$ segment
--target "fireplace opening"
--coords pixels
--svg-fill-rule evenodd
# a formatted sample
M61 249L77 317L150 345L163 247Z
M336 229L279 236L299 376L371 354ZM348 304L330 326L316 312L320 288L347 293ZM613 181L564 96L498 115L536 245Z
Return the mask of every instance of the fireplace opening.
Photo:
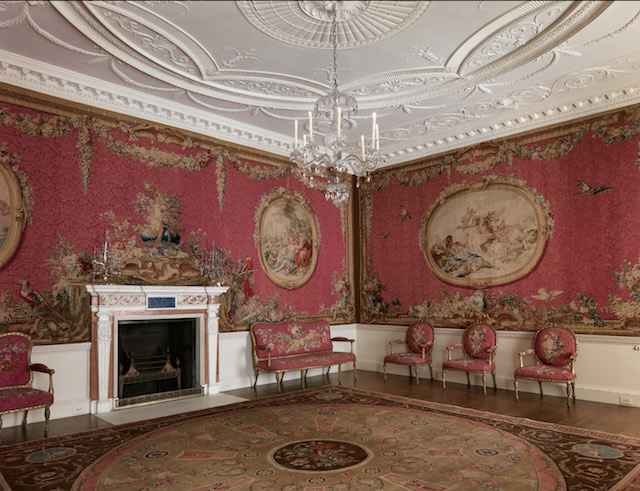
M201 393L199 373L196 318L177 318L168 319L120 320L118 324L118 407L151 402Z

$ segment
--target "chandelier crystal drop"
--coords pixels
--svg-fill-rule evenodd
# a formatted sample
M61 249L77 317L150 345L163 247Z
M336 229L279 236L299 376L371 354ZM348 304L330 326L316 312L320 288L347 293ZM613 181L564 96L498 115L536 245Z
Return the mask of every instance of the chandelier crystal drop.
M328 180L325 197L337 206L349 200L350 192L347 182L349 173L356 176L358 186L361 178L369 179L369 174L383 163L379 150L379 132L375 112L372 117L371 138L365 142L365 136L361 134L358 153L349 153L346 132L355 126L354 120L358 109L357 100L350 95L339 91L337 73L337 11L339 2L335 1L330 3L332 23L332 38L333 60L331 67L332 91L316 100L313 111L308 112L307 132L302 135L302 142L299 138L299 121L294 122L294 147L289 159L300 167L313 184L314 177Z

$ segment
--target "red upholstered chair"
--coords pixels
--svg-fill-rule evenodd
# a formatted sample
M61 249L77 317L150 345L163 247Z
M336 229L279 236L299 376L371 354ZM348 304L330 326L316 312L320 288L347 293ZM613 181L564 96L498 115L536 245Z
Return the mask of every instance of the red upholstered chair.
M406 335L406 339L401 339L389 342L391 353L384 358L384 378L386 381L387 364L394 364L408 366L410 377L412 376L412 367L415 367L415 373L416 383L419 384L419 369L420 365L428 364L430 371L432 381L433 379L432 359L431 354L434 341L434 332L431 326L426 323L415 323L407 328ZM400 353L394 353L394 346L402 344L406 344L408 350Z
M572 394L575 401L575 381L576 377L574 364L578 351L578 344L575 334L570 329L556 326L539 329L534 338L534 349L529 349L519 353L520 365L514 374L515 397L518 401L518 380L533 380L539 383L541 398L543 395L542 382L564 383L567 387L567 405L569 405ZM536 363L532 365L524 365L524 355L535 355Z
M483 391L486 395L486 373L491 371L493 378L495 390L496 386L495 363L495 355L497 347L496 342L497 338L496 333L493 327L483 324L476 324L467 327L463 335L463 343L454 345L447 347L448 353L448 359L444 361L442 366L443 370L442 379L444 389L445 387L445 374L447 370L460 371L466 372L468 385L470 385L469 373L481 373L483 382ZM464 357L452 360L452 353L454 349L462 349Z
M27 421L27 412L32 409L45 408L45 437L48 433L48 424L50 413L50 407L53 403L53 384L52 380L54 371L41 364L31 364L30 359L32 345L29 337L21 333L6 333L0 335L0 430L2 425L2 415L20 411L24 411L23 426ZM49 374L49 387L48 391L39 390L32 387L34 371L41 372Z

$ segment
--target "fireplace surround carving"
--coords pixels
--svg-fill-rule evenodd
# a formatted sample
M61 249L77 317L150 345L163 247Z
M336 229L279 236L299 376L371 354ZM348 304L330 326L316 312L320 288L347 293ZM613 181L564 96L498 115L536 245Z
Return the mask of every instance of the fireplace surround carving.
M91 412L106 413L115 409L118 395L117 336L119 322L125 320L192 318L196 319L196 333L198 348L199 379L203 394L211 394L219 392L217 376L218 343L220 296L227 291L229 287L207 286L112 285L108 284L89 284L85 286L91 297L92 325L92 386L98 389L92 389L93 408Z

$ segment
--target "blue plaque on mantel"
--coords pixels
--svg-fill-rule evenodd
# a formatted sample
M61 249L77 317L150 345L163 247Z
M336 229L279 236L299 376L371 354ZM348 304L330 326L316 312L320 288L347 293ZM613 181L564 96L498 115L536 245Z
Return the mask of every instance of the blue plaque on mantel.
M176 306L176 297L148 297L147 302L147 309L154 309L175 308Z

